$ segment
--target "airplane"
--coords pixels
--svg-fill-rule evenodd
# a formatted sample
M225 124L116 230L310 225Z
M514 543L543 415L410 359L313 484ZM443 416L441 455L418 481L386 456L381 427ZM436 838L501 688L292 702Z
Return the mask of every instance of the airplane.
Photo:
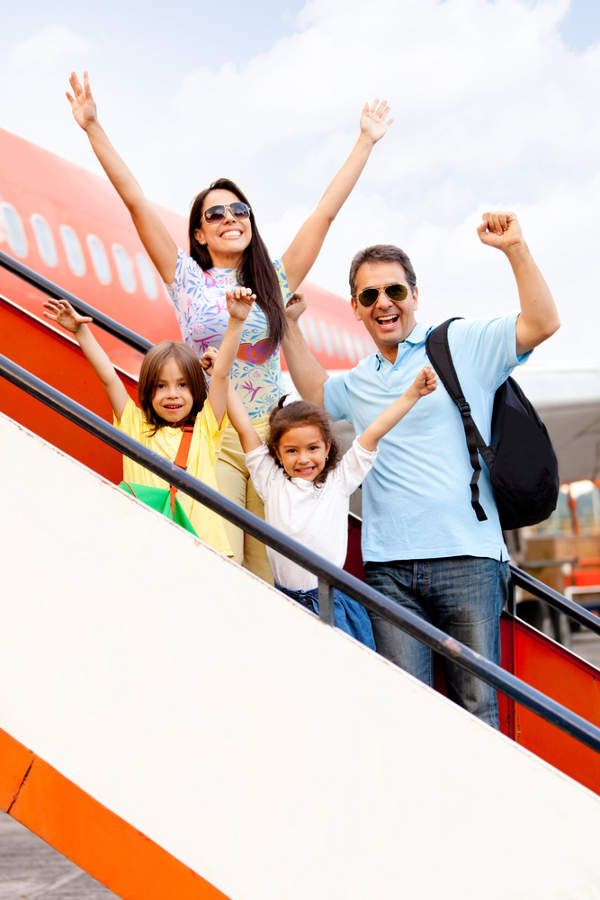
M180 337L175 316L160 279L144 251L127 212L110 183L10 133L0 130L0 152L3 164L0 174L0 249L153 342ZM0 267L0 352L109 420L110 409L101 386L71 336L42 317L43 293ZM303 322L306 339L318 360L330 372L346 371L374 349L361 324L354 319L349 301L306 281L303 286L309 306ZM121 455L0 378L0 411L114 482L121 481ZM122 376L128 391L134 396L141 354L97 328L96 334ZM542 414L550 392L568 413L571 396L582 398L582 392L559 395L552 381L557 373L533 371L532 383ZM178 245L186 247L186 222L182 217L161 208L160 213ZM36 474L57 470L66 460L46 449L47 453ZM578 756L572 770L586 784L597 784L596 768L588 775ZM75 515L67 523L84 542L89 538L85 524ZM548 739L542 731L542 744L560 756L562 746L553 733ZM129 541L128 520L118 521L123 546ZM523 745L528 720L520 713L518 736ZM207 553L208 565L226 565L215 553ZM33 560L32 570L46 574L27 547L28 560ZM536 716L529 715L531 733L538 739ZM56 628L72 644L71 628ZM7 466L7 484L20 485ZM593 691L577 689L585 703ZM60 533L62 508L56 513L56 529ZM95 607L84 603L85 615L95 614ZM119 493L103 485L113 502ZM594 401L593 388L586 403L592 411ZM560 684L571 683L560 668ZM254 590L262 589L256 579L250 579ZM41 591L23 592L44 599ZM46 823L46 809L42 800L39 805ZM243 571L234 568L235 577L246 577ZM71 849L58 841L54 844L67 852ZM544 378L551 380L549 392L543 385ZM590 420L587 432L593 435L594 422ZM56 656L53 640L45 642ZM80 728L77 718L70 717L74 728ZM15 627L11 630L22 635L26 629ZM57 476L53 488L63 489ZM235 598L243 593L236 589L230 592ZM582 663L571 664L579 673ZM103 647L91 640L94 650ZM92 524L102 517L90 516ZM10 603L16 611L22 604ZM42 827L38 833L50 837ZM108 628L115 635L120 628Z
M111 317L154 342L181 337L165 287L145 251L123 203L108 181L0 128L0 154L4 164L0 173L0 249ZM546 424L559 459L559 469L562 482L600 478L600 364L580 363L573 364L525 365L515 374ZM375 349L372 341L354 317L349 301L309 281L300 286L307 296L308 309L299 322L309 346L320 363L332 374L347 370ZM0 294L43 326L46 336L54 328L42 315L42 294L0 268ZM135 379L141 362L141 354L100 330L97 336L118 369ZM160 207L160 215L179 246L187 249L187 223L184 217ZM101 408L106 408L102 398L97 398ZM292 386L287 376L286 390ZM6 333L7 348L12 344Z

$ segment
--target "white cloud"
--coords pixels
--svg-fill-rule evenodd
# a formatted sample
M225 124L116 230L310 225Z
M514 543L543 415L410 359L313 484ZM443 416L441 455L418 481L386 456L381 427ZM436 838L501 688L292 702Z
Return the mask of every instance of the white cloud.
M570 50L561 39L560 24L570 8L567 0L310 0L287 35L262 54L225 62L218 68L190 68L189 61L172 59L181 72L179 91L168 101L140 59L139 83L119 84L119 73L102 67L101 52L90 36L90 55L94 55L94 85L102 121L152 199L186 214L192 196L214 178L224 174L239 182L249 196L273 254L283 251L354 143L363 101L385 93L397 119L386 138L375 148L362 179L335 223L310 277L324 286L347 296L347 268L355 249L377 241L395 242L411 253L420 281L423 319L440 319L452 314L487 315L515 307L515 289L504 257L479 243L474 231L482 209L505 208L517 210L532 248L560 302L564 329L539 353L559 357L596 357L598 316L594 294L598 286L600 120L596 114L600 80L600 42L581 55ZM64 98L66 55L81 53L86 40L63 26L51 26L12 49L10 71L0 63L0 73L15 85L2 100L2 125L89 166L96 165L83 137L71 122ZM33 118L22 97L36 97L38 114ZM44 79L44 67L53 64L57 70Z
M68 26L59 24L50 24L28 38L14 45L9 55L10 64L19 68L34 67L38 69L48 67L54 67L66 58L85 53L89 46L87 41L81 36L72 31Z

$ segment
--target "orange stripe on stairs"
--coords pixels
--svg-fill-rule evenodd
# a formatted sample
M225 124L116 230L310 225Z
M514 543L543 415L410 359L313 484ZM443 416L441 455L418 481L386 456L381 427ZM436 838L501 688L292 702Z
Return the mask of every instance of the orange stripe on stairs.
M171 897L181 900L228 900L225 895L150 839L94 799L0 729L0 807L119 896L125 900L164 900Z

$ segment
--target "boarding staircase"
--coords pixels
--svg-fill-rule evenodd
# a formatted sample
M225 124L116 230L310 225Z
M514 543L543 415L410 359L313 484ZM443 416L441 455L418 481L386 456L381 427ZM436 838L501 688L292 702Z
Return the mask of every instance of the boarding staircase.
M517 619L513 603L503 618L503 668L499 668L394 604L360 581L359 522L351 521L347 572L334 567L113 428L104 394L73 340L6 297L0 297L0 439L4 448L1 531L6 560L2 609L4 648L0 658L0 806L120 895L151 900L156 897L306 898L429 897L600 897L600 863L594 846L600 813L600 671ZM318 575L321 621L115 487L120 478L124 452ZM336 586L500 690L503 737L332 627L331 586ZM513 567L511 580L600 634L598 618ZM0 263L47 295L64 296L99 323L99 313L2 253ZM103 324L142 353L148 342L110 321ZM120 372L133 397L136 378Z

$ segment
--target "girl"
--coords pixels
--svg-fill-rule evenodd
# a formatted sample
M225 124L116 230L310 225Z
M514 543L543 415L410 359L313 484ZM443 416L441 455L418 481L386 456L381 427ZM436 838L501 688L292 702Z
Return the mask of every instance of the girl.
M145 446L171 461L175 461L183 441L186 426L190 426L187 446L183 451L183 461L177 460L190 474L217 490L215 471L216 457L227 420L226 408L230 369L238 348L243 325L254 297L249 288L236 287L226 298L229 314L229 320L220 350L216 356L209 390L200 362L191 349L182 343L164 342L152 348L144 358L139 377L138 396L141 409L133 403L104 350L100 346L86 325L93 319L79 315L66 300L48 300L44 305L44 315L72 333L101 381L113 409L115 425ZM204 541L226 555L232 555L221 517L184 493L178 493L177 498L195 533ZM126 483L168 489L168 484L138 463L124 455L124 479Z
M72 93L66 92L76 121L85 131L96 156L129 211L142 242L168 288L185 342L201 357L209 344L219 346L228 321L224 294L238 284L250 286L259 298L246 323L231 378L259 434L266 434L268 413L282 394L279 346L286 329L281 295L295 291L313 265L331 223L357 181L374 146L392 122L386 100L363 107L360 122L360 134L352 152L280 260L272 263L260 235L248 199L232 181L220 178L196 196L189 219L189 255L177 247L155 209L109 141L99 123L86 72L82 87L74 72L70 78ZM226 429L216 471L223 494L262 517L262 504L252 488L237 435L232 429ZM224 523L237 560L267 580L271 580L263 545L251 537L247 538L235 526Z
M269 432L266 444L262 441L234 391L230 391L228 409L231 420L239 435L252 481L264 504L266 521L340 567L344 565L347 547L347 522L350 496L365 478L374 463L379 440L404 417L420 398L432 392L436 386L436 376L428 365L422 369L411 386L373 421L356 439L341 460L328 415L323 409L305 401L297 401L283 406L284 397L269 416ZM318 613L317 577L268 547L268 556L278 589ZM371 648L375 647L370 620L366 610L356 601L334 588L335 625ZM209 358L217 352L211 349L205 356L204 365L210 366Z

